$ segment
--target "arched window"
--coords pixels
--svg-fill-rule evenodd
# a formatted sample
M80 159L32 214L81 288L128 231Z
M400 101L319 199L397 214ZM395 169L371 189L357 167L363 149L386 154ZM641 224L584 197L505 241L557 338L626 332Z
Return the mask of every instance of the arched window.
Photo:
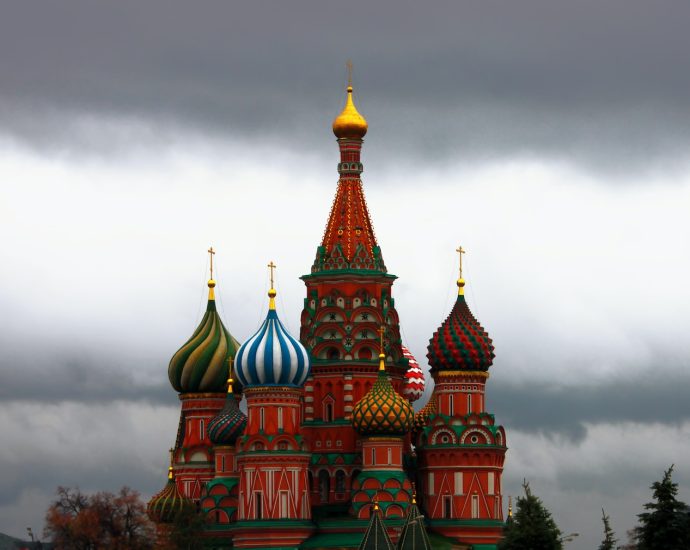
M329 501L330 485L330 476L327 470L321 470L319 473L319 489L320 499L322 503L326 503Z
M339 469L336 473L335 488L335 492L340 493L345 492L345 472Z
M340 355L340 354L337 348L332 347L328 349L327 354L327 359L331 360L335 360L339 359Z
M277 413L278 417L278 429L283 431L284 427L283 416L283 407L278 407Z
M262 430L262 432L265 428L265 411L264 407L261 407L259 413L260 411L260 430Z
M453 416L454 414L454 395L450 394L449 397L449 416Z

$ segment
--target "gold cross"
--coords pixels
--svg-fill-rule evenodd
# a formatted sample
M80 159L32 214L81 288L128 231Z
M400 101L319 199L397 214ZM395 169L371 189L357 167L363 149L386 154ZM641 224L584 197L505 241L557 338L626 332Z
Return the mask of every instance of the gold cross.
M274 286L274 269L277 267L272 260L271 260L267 267L269 268L270 272L270 280L271 288L275 287Z
M384 352L383 340L385 332L385 327L382 325L379 329L378 331L380 335L380 353L383 354Z
M210 259L210 279L213 279L213 257L216 253L213 249L213 247L210 247L207 252L209 253Z
M353 65L351 60L347 60L346 64L348 75L348 87L352 87L352 75Z
M456 250L456 251L459 255L459 278L462 279L462 255L466 253L466 251L461 247L463 246L459 246Z

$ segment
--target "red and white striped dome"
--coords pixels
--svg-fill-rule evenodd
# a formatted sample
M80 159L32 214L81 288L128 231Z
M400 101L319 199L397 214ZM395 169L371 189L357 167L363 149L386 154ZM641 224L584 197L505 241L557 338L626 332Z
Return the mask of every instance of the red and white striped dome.
M410 402L414 402L424 394L425 382L424 374L418 362L409 350L404 346L402 346L403 356L409 360L409 366L405 376L405 383L403 389L403 394Z

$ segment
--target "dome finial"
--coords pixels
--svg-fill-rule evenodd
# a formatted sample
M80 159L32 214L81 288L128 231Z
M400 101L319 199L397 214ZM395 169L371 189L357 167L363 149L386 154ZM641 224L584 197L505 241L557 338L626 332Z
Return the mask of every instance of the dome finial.
M210 262L210 278L208 282L209 292L208 300L215 300L214 287L216 286L216 282L213 278L213 257L216 253L211 245L211 247L208 250Z
M464 295L464 291L465 281L463 278L462 259L462 255L466 253L466 251L461 245L455 250L459 255L459 277L457 281L458 291L458 295Z
M272 260L271 260L267 266L270 272L270 288L268 294L270 299L269 304L269 310L276 310L275 303L275 297L277 293L274 287L274 269L277 267Z
M348 81L346 105L342 111L335 119L332 126L334 133L338 139L354 139L361 140L367 132L368 126L366 119L357 111L352 98L353 89L352 84L352 63L349 59L347 63L348 77Z
M227 382L228 386L228 393L233 393L233 386L234 382L233 375L233 362L234 362L233 358L229 358L229 373Z
M384 345L383 340L385 332L385 326L381 325L379 329L380 339L379 367L379 371L385 371L385 360Z
M168 469L168 479L172 481L174 476L173 473L174 453L174 449L170 447L169 451L170 461L170 465Z

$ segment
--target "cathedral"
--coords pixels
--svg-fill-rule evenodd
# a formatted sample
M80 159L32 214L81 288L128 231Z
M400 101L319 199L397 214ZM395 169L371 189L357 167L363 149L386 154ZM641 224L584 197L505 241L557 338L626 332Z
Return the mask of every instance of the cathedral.
M179 426L170 458L167 484L147 505L162 541L186 509L203 518L202 540L206 548L289 549L382 548L387 549L453 548L479 550L496 549L504 527L501 477L506 450L505 431L485 409L485 386L494 356L493 344L465 301L461 246L457 298L447 318L430 337L427 356L434 387L429 401L415 412L412 404L424 395L425 372L403 344L393 291L396 276L388 272L367 208L361 177L363 166L360 156L368 121L355 108L350 84L344 109L332 122L340 153L338 189L310 272L301 277L306 288L299 335L290 335L276 313L272 263L266 317L257 332L241 345L225 327L216 308L212 248L207 310L192 336L171 358L167 375L181 402Z

